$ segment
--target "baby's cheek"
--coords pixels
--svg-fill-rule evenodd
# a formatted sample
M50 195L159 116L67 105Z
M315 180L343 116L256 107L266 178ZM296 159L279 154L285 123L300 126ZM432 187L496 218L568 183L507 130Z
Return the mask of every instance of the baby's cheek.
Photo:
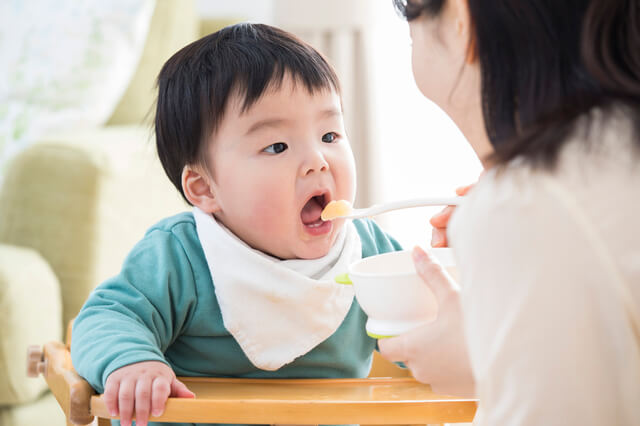
M350 157L345 156L344 160L340 163L334 172L336 183L337 194L339 199L345 199L353 202L354 200L356 189L356 176L355 165L353 161L349 161Z
M267 233L280 231L283 223L287 220L288 212L287 202L280 197L278 193L270 192L263 192L256 196L255 203L249 215L248 220L251 226L254 226Z

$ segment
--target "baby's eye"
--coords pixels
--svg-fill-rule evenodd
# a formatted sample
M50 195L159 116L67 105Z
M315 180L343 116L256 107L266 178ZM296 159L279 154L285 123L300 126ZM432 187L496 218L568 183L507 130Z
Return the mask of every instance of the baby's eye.
M288 148L287 144L282 142L278 142L271 145L265 148L263 151L269 153L274 154L278 154L284 151Z
M331 143L336 141L338 137L338 135L334 132L330 132L325 134L322 136L322 141L327 143Z

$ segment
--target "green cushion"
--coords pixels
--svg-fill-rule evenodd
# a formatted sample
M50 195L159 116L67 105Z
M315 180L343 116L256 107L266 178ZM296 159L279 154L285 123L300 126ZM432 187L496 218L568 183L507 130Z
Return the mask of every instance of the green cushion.
M95 203L99 171L86 152L61 147L36 145L27 149L10 163L0 195L0 242L34 248L48 261L61 281L70 283L83 280L91 267L92 245L87 239L95 226ZM64 295L65 307L70 312L64 319L64 323L72 317L71 310L78 311L89 291L76 287L75 293L69 286L69 293Z
M127 253L151 225L162 218L185 210L186 205L165 175L158 161L153 140L148 129L137 127L110 127L49 136L50 141L36 144L19 154L9 164L0 193L0 243L33 248L44 257L51 266L60 282L63 304L62 327L76 315L92 289L107 278L117 273Z
M194 0L158 0L155 7L145 45L136 71L130 82L128 87L107 124L111 125L138 124L154 119L153 108L155 98L157 93L155 87L157 76L164 62L178 50L196 39L198 35L198 20L195 8Z
M42 377L31 379L26 378L27 365L26 360L27 347L32 344L40 345L53 340L61 341L62 333L60 290L58 280L46 261L35 250L8 245L0 244L0 319L0 378L0 404L26 403L33 400L47 387Z

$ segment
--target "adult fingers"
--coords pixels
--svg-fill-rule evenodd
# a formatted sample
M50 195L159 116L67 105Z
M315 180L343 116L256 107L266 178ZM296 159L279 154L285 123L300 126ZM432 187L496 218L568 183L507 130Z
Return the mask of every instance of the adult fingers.
M432 235L431 246L434 248L440 248L447 247L448 243L446 233L446 228L432 228Z
M165 377L156 377L152 384L151 412L154 417L160 416L164 411L166 400L170 396L171 392L170 380Z
M388 360L394 362L401 362L405 363L407 367L412 368L411 365L414 362L420 347L432 344L433 338L433 323L427 323L404 333L398 336L378 340L378 346L381 355Z
M446 228L449 221L451 215L455 208L455 206L447 206L442 210L431 217L429 221L431 225L435 228Z
M135 390L135 403L134 401L135 410L136 426L147 426L151 403L151 397L152 381L151 377L143 376L138 379Z
M431 245L433 247L448 247L447 235L446 231L452 214L456 207L457 206L448 206L430 218L429 222L433 226ZM467 194L470 189L475 185L473 184L457 188L455 193L459 196L463 196Z
M426 252L419 247L414 247L412 254L413 260L418 274L434 294L439 306L453 293L457 291L456 284L450 280L448 276L440 264L436 263Z
M450 219L451 215L457 206L448 206L433 216L430 220L430 224L435 228L446 228ZM475 184L471 184L466 186L458 187L455 191L458 196L465 196L474 185Z
M195 398L195 394L191 391L180 381L176 378L174 378L171 384L171 396L182 398Z
M128 380L124 379L120 384L118 396L119 413L121 422L121 426L131 426L134 404L135 385L135 381Z
M431 217L429 222L433 227L432 234L431 247L448 247L447 235L446 233L449 220L450 220L451 215L455 208L454 206L448 206L435 215Z
M466 195L469 191L475 184L472 184L468 185L456 188L456 190L455 191L458 196L462 196Z
M380 353L383 357L392 362L406 362L408 359L408 355L406 352L406 339L404 335L388 338L378 340L378 345Z

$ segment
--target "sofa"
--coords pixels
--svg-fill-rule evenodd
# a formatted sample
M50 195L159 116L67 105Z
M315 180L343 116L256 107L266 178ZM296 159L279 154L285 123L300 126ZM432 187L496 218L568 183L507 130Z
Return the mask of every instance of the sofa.
M13 158L6 168L0 189L0 347L0 426L66 425L63 414L42 378L28 378L26 374L26 351L29 344L41 344L52 340L63 341L67 324L77 313L91 290L102 281L117 272L126 254L148 227L161 218L189 208L166 177L156 156L154 138L151 124L155 79L162 64L172 53L197 37L200 24L196 16L194 1L176 0L157 0L141 59L128 87L108 122L97 128L48 134Z

